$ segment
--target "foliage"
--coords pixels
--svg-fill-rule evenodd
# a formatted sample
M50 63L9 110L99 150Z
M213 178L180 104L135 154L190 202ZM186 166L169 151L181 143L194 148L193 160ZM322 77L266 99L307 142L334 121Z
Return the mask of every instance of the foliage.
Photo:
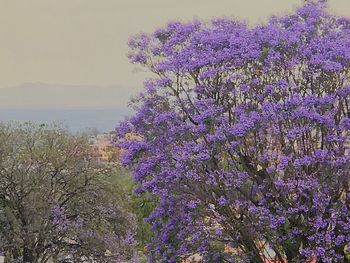
M250 28L241 22L228 19L218 19L208 22L195 21L188 23L173 22L149 35L142 34L131 39L129 43L131 49L130 60L151 69L155 77L145 83L145 90L133 103L137 114L118 126L116 145L126 148L122 163L131 167L139 186L138 193L147 192L160 198L149 219L156 234L149 247L163 262L174 262L197 252L213 260L213 244L220 242L231 247L220 260L262 262L263 244L267 242L277 258L295 262L316 258L322 262L342 262L347 260L345 254L350 242L349 142L350 114L349 104L350 86L350 19L334 16L327 13L324 1L308 1L292 15L272 18L267 24Z
M118 199L117 203L123 205L130 213L134 214L136 218L137 226L135 236L135 241L137 241L137 247L139 251L144 251L146 246L150 241L153 235L149 223L144 220L150 215L154 208L156 203L155 198L148 193L143 193L139 195L134 192L136 185L129 171L117 165L116 170L116 174L111 181L111 186L113 190L117 193Z
M110 186L109 179L111 172L107 166L97 162L89 140L84 136L74 136L59 127L29 124L0 124L0 243L7 262L61 262L65 260L71 262L119 262L132 256L134 241L133 235L135 228L135 221L133 216L118 204L116 195Z

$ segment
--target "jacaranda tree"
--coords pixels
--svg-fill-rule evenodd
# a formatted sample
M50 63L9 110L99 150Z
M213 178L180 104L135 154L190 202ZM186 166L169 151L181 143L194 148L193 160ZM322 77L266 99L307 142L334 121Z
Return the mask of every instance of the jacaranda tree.
M264 244L268 244L271 255L282 261L297 262L316 259L320 262L346 262L350 239L350 132L350 19L328 14L324 1L308 1L292 15L271 18L268 24L250 27L241 22L228 19L219 19L208 22L196 21L188 23L173 22L151 34L142 34L130 39L130 60L145 67L154 73L154 78L146 82L144 92L133 101L136 114L118 127L116 144L125 148L123 162L132 168L139 192L149 192L158 197L158 204L149 219L155 234L149 250L163 262L176 262L194 253L200 253L207 262L230 262L237 261L264 262Z

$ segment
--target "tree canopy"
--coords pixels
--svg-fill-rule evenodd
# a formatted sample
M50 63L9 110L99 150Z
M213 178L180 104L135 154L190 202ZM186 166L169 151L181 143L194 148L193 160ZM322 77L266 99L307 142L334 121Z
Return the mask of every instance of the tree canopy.
M58 262L120 262L132 258L134 244L135 220L134 216L125 209L118 200L118 194L112 186L110 179L112 172L105 164L98 162L94 152L87 137L83 135L74 136L58 126L52 125L16 124L0 124L0 250L3 254L6 262L27 262L31 263Z
M188 23L173 22L151 34L140 34L130 40L130 60L147 68L154 73L154 78L145 82L145 90L132 102L137 113L118 127L116 145L124 147L123 163L131 168L139 185L138 192L148 192L158 197L157 206L149 218L155 235L150 245L150 251L163 262L176 262L194 253L200 253L206 262L263 262L267 252L263 244L268 244L270 257L291 262L299 262L317 258L318 262L342 262L347 260L350 238L349 142L350 114L349 102L350 88L350 19L328 14L325 1L307 1L294 14L271 18L267 24L250 27L239 21L228 19L216 19L206 22L196 20Z

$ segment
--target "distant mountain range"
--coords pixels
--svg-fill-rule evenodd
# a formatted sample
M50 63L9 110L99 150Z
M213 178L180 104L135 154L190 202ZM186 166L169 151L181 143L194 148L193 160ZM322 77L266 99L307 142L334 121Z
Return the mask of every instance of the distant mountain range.
M126 106L131 96L137 94L132 92L134 89L117 86L93 86L53 85L38 83L28 83L13 87L0 89L0 121L31 121L39 123L49 123L55 121L61 122L74 132L79 131L84 131L95 128L102 132L114 129L119 121L132 114L132 110Z
M137 94L136 89L116 85L106 86L80 85L58 85L39 83L26 83L18 86L6 88L0 88L0 108L36 108L34 109L41 108L125 108L130 97Z
M0 109L0 122L16 121L23 122L29 121L41 124L42 123L47 123L58 122L67 127L72 132L97 130L101 132L107 132L113 130L117 125L119 121L123 120L126 116L130 116L133 112L129 109L120 109L116 108L104 109L78 108L80 109Z

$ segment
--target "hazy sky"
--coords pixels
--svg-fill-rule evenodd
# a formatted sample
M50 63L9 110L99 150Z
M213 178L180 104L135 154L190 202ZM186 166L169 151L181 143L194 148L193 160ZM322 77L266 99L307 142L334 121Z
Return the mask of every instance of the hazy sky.
M177 19L188 20L193 18L208 19L214 17L233 17L246 19L252 23L263 22L272 14L283 14L300 5L302 1L293 0L125 0L0 0L0 88L15 86L25 83L33 83L38 82L54 84L81 85L116 85L127 88L132 92L140 89L142 81L145 76L143 73L133 73L134 65L129 64L126 55L128 50L126 43L130 36L143 31L150 32L163 25L168 21ZM339 14L350 15L350 0L331 0L330 5L332 10Z

